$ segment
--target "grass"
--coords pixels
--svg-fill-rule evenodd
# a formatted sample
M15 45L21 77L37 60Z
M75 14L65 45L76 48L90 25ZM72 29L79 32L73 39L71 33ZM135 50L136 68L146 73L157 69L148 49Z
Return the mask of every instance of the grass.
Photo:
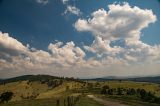
M35 100L30 100L16 101L3 104L0 104L0 106L56 106L56 101L53 99L37 99Z
M11 91L15 94L14 95L12 99L12 101L18 101L22 100L21 96L23 95L25 97L30 96L28 95L38 94L38 95L36 99L41 99L57 97L68 95L68 93L66 91L66 86L70 86L69 87L70 90L75 89L81 88L82 84L77 82L71 81L63 81L65 82L61 85L53 89L48 89L50 88L46 85L48 84L42 84L39 82L38 81L27 83L29 81L21 81L19 82L14 82L3 85L0 85L0 94L7 91Z
M12 101L17 101L22 100L21 96L23 95L24 96L35 94L39 94L43 92L46 92L48 90L48 86L46 84L42 84L39 82L32 82L28 84L27 85L27 81L20 81L22 82L17 82L9 83L4 85L0 85L0 93L7 91L12 91L14 94L14 98L13 96Z
M145 102L141 101L140 98L135 97L137 96L131 95L120 95L122 96L118 95L97 95L97 97L111 101L119 102L123 104L128 104L130 106L159 106L159 104Z
M100 104L97 102L87 97L82 97L76 104L75 106L102 106L104 105Z
M30 100L16 101L9 102L4 104L0 104L0 106L56 106L56 100L59 99L60 101L60 106L64 106L64 98L56 98L58 99L54 98L50 98L46 99L40 99ZM80 100L73 106L104 106L91 99L85 96L81 97ZM67 102L65 102L65 105L67 106Z
M37 98L38 99L49 98L54 97L58 97L65 96L70 94L71 93L67 91L66 88L68 85L69 87L69 91L74 89L82 87L81 86L81 84L76 82L64 82L62 86L61 84L60 86L55 88L51 90L49 90L40 94Z

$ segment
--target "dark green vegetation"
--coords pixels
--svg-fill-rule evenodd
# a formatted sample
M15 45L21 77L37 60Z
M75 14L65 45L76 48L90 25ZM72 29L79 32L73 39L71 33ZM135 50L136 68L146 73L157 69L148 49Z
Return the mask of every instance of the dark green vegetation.
M147 102L156 103L160 104L160 97L154 95L152 92L148 91L148 93L145 89L141 89L137 88L139 89L129 88L128 89L122 88L113 88L115 89L111 88L110 90L109 86L106 85L102 87L101 94L110 95L118 95L125 96L125 97L133 95L131 96L142 100L143 101Z
M0 99L0 103L8 102L8 101L12 99L13 93L14 92L5 92L1 94Z
M97 102L92 99L88 98L87 94L88 95L92 95L96 96L105 100L117 101L126 104L135 106L139 105L144 106L158 106L160 102L160 86L159 84L144 82L122 81L124 80L105 81L101 81L89 80L89 81L71 78L58 77L45 75L25 75L27 76L23 76L4 80L0 80L0 95L1 103L0 105L5 106L100 106L103 104Z

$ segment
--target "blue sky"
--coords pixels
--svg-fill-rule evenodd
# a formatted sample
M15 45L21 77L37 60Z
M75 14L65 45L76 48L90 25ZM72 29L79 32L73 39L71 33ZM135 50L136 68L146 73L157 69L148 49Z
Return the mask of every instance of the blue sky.
M68 4L77 6L83 13L84 14L81 16L77 16L72 14L62 15L61 14L65 11L66 7L60 0L50 0L48 4L44 5L36 2L36 0L5 0L1 0L0 9L1 16L0 17L0 29L2 32L6 32L8 33L13 37L25 44L29 44L34 47L45 50L49 43L54 41L55 40L64 41L62 42L75 41L76 45L81 45L81 42L84 42L86 44L91 44L93 39L91 35L87 36L85 35L89 33L81 33L77 32L73 26L73 25L79 17L81 18L85 18L90 15L90 13L100 8L105 8L106 10L108 9L107 5L116 2L126 2L123 0L116 1L114 0L103 0L99 1L95 0L88 1L82 0L73 0L68 2ZM160 20L159 22L160 16L159 10L160 8L160 4L158 0L153 0L149 2L146 0L125 0L132 6L137 6L143 9L152 9L154 13L157 17L158 21L143 30L143 36L141 39L145 42L152 45L160 43L160 35L159 37L160 32L159 28L160 24Z
M112 42L110 38L102 37L98 38L94 31L95 29L83 29L82 31L80 26L75 27L76 21L79 26L78 20L85 21L94 17L90 15L98 10L103 8L105 11L109 11L108 5L115 4L119 4L123 5L124 2L127 2L132 9L135 5L142 10L150 10L154 13L150 15L156 16L156 21L152 20L153 21L146 21L148 26L149 27L145 26L140 29L140 39L136 40L140 42L141 46L145 46L147 49L151 48L149 51L159 50L159 47L155 47L155 45L160 45L160 32L159 28L160 24L160 0L149 0L151 1L145 0L68 0L64 3L63 0L0 0L0 32L4 33L8 33L10 38L18 40L12 42L19 42L26 47L28 43L30 48L36 48L37 50L53 52L48 50L50 44L52 43L53 45L57 42L63 42L63 46L68 42L73 42L75 46L80 48L85 54L84 59L86 61L90 61L90 60L94 61L103 60L101 57L109 59L108 55L113 54L108 51L103 51L99 48L95 42L101 42L101 40L105 42L111 41L114 45L121 46L124 42L119 42L120 38L125 41L127 38L120 37L114 41L115 43ZM104 76L111 75L116 75L116 68L113 72L104 71L104 67L103 67L101 72L86 72L89 76L85 76L85 72L80 72L80 74L75 75L74 71L72 76L91 77L96 77L95 73L99 76L106 75ZM11 72L8 70L15 70L11 68L1 68L0 71L3 75L7 77L19 75L24 74L32 74L46 73L44 72L39 72L35 73L32 71L26 72L24 71L19 73L17 72ZM123 57L124 51L114 57L121 60ZM151 75L160 74L157 70L154 72L147 72L147 75ZM144 63L147 61L139 61L135 63L132 62L131 65L135 64ZM61 75L64 70L61 72L51 72L52 74ZM138 75L131 71L124 75ZM6 50L6 46L0 46L0 51ZM159 62L159 57L155 59L158 61L156 64L156 69L158 69L157 64ZM110 69L114 68L115 63L110 65ZM0 54L0 58L5 60L4 56ZM82 68L77 70L86 70L86 68L79 66ZM129 49L131 44L123 44L126 46L127 45ZM140 68L141 70L144 64L141 66L135 66ZM29 57L28 54L22 53L27 57ZM1 70L7 70L6 74ZM155 65L148 65L152 67L155 67ZM69 11L69 5L72 8ZM9 44L3 44L2 42L1 45L8 45ZM138 45L139 44L134 44L134 47ZM88 26L92 27L88 22ZM68 76L66 72L64 75ZM159 53L153 55L159 55ZM108 66L106 64L102 66ZM40 70L46 70L45 68ZM47 73L51 73L48 70ZM128 72L122 72L122 74ZM110 49L115 49L114 47ZM138 49L143 49L142 47ZM133 57L136 55L134 53ZM139 56L135 58L140 58ZM12 64L11 62L7 64ZM143 54L143 51L140 53ZM128 69L128 65L126 69Z

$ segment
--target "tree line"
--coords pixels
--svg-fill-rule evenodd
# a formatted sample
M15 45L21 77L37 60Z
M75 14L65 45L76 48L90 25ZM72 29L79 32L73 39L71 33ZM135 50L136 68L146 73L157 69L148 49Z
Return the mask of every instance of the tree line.
M160 105L160 97L157 97L156 95L149 91L147 91L144 89L137 88L139 89L130 88L124 89L126 88L119 88L121 87L117 88L111 88L107 85L106 85L104 86L103 86L101 90L101 94L112 95L132 95L136 96L142 100L142 101L154 103L159 103Z

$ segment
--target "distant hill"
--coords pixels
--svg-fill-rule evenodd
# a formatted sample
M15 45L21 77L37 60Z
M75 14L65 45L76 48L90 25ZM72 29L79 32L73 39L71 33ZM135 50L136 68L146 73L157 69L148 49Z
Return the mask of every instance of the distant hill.
M138 77L128 78L120 77L110 76L108 77L97 78L91 79L84 79L86 80L90 80L103 81L112 81L116 80L129 81L143 82L159 83L160 83L160 76L156 76L152 77L154 76L150 77Z
M160 83L160 76L144 77L137 77L129 78L125 77L109 76L110 77L95 78L91 79L93 78L89 79L83 79L79 80L73 79L77 81L89 80L102 81L115 81L119 80L124 81L128 81L143 82L147 82L156 83ZM42 80L47 81L57 79L62 79L64 78L49 75L23 75L25 76L20 76L12 78L6 79L0 79L0 84L5 83L15 82L20 81L27 81L25 80L32 81L44 81ZM72 78L65 78L67 80L73 80Z
M154 77L142 77L134 78L130 78L126 79L127 80L141 82L149 82L156 83L160 83L160 76L156 76ZM125 79L124 79L124 80L125 80Z
M14 82L27 81L31 82L38 81L44 83L45 82L49 82L57 79L61 80L60 79L62 80L69 81L81 82L82 84L83 80L77 79L72 78L74 77L60 77L48 75L22 75L24 76L20 76L12 78L4 79L0 79L0 84L4 84Z
M0 83L7 83L21 81L27 81L25 80L34 81L38 81L47 80L60 79L60 77L53 76L47 75L23 75L25 76L20 76L12 78L6 79L0 79Z

